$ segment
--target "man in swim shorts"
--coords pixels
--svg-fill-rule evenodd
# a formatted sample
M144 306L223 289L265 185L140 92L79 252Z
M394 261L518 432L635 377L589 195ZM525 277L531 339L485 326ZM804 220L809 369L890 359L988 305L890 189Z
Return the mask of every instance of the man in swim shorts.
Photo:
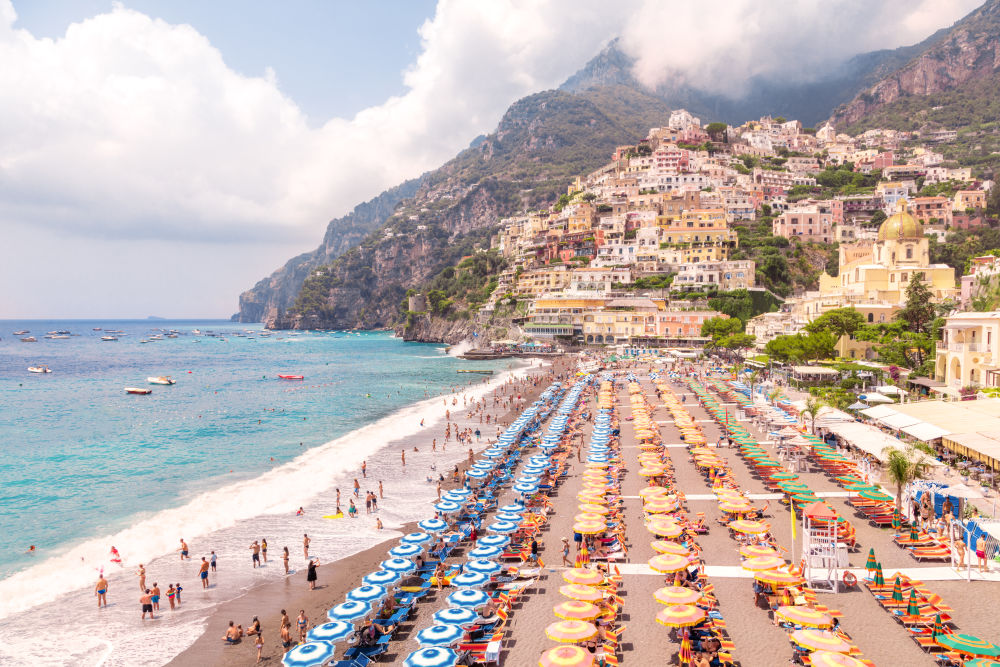
M153 611L152 598L150 590L146 589L140 599L142 614L141 618L144 620L148 612L151 619L154 619Z
M189 553L188 546L182 537L180 540L181 545L180 550L180 557L183 561L185 558L190 559Z
M95 594L98 598L98 607L107 606L106 595L109 584L105 577L101 574L95 588Z
M249 548L252 552L252 559L253 567L257 568L260 562L260 547L259 542L255 540Z
M202 557L202 561L200 565L200 570L199 575L201 579L203 588L209 588L208 577L209 563L205 557Z

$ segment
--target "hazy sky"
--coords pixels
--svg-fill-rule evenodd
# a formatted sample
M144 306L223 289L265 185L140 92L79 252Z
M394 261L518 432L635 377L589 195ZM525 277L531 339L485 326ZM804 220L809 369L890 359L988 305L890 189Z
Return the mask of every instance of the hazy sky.
M862 51L913 43L971 11L979 0L842 0L838 2L730 0L589 0L403 0L387 2L134 0L116 3L96 0L0 0L0 247L0 317L226 317L237 310L237 295L293 255L317 246L327 221L394 184L440 165L479 134L492 129L507 106L518 97L557 85L617 35L624 49L638 59L635 74L651 85L676 75L713 90L734 90L753 74L808 78L819 67Z

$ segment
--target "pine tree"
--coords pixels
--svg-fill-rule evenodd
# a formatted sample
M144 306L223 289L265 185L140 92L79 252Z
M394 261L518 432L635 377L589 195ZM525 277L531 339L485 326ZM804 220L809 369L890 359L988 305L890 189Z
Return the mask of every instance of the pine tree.
M896 313L895 318L906 323L910 331L916 333L927 333L936 316L932 300L933 296L930 290L923 281L923 272L916 272L913 276L906 290L906 305Z

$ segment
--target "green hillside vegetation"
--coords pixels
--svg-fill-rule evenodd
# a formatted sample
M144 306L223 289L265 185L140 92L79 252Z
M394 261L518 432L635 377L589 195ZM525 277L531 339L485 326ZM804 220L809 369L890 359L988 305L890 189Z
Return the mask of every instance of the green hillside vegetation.
M457 265L446 267L425 285L425 294L427 298L430 312L436 315L464 318L470 317L489 297L497 287L497 276L506 266L506 261L496 249L473 254L462 259ZM408 296L418 291L410 289ZM402 303L403 309L407 309L407 303Z
M772 218L770 208L765 205L762 213L756 221L737 224L736 228L740 245L729 254L732 260L749 259L756 262L756 277L759 285L767 288L781 296L787 296L796 288L815 289L818 285L818 277L825 268L830 268L830 258L834 256L833 267L835 271L836 245L802 241L772 235Z

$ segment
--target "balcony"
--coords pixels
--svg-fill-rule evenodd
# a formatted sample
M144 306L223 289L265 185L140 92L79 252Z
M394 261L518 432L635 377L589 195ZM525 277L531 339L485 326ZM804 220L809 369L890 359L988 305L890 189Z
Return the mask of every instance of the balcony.
M991 345L980 343L953 343L955 342L947 344L947 350L950 352L963 353L968 352L985 353L989 354L992 353Z

